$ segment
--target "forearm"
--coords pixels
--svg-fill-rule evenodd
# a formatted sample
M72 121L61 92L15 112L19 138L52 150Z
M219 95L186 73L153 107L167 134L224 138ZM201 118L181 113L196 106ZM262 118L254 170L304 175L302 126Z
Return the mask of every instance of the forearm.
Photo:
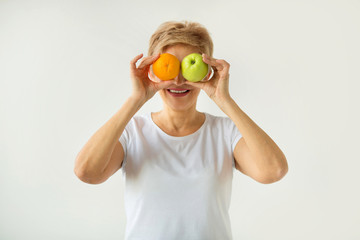
M130 97L125 102L119 110L99 129L93 135L84 146L79 153L76 158L75 167L75 171L90 178L100 176L108 164L112 153L116 143L120 137L124 130L127 124L130 120L141 107L144 103L134 98Z
M228 117L231 118L242 135L247 145L250 150L252 157L259 169L287 169L287 162L285 156L281 150L273 140L244 112L240 108L232 98L228 98L221 106L221 108Z

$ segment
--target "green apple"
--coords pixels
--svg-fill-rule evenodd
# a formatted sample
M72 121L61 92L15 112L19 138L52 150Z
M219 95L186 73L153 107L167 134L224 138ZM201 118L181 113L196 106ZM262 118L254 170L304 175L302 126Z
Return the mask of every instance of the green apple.
M181 69L183 77L187 80L193 82L197 82L203 80L206 75L207 75L208 71L208 64L204 63L202 59L202 55L198 53L192 53L183 58L182 62L181 63Z

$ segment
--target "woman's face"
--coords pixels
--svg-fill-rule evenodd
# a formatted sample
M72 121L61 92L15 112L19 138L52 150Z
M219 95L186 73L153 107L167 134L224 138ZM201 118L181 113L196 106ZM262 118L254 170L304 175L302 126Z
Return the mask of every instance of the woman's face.
M159 91L159 93L165 105L173 110L178 111L186 111L196 107L197 98L200 92L200 89L186 84L186 80L182 75L180 70L179 75L175 78L172 85L168 88L163 89ZM183 58L192 53L201 53L198 48L191 46L182 44L178 44L173 46L167 47L163 53L169 53L177 57L180 62L184 59ZM179 93L179 91L183 91L188 90L184 93ZM174 92L177 91L178 93Z

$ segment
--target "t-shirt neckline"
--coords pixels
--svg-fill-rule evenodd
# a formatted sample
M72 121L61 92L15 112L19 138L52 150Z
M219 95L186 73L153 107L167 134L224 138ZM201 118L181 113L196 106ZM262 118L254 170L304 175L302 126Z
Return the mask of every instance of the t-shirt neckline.
M207 123L208 121L208 114L204 112L200 112L205 114L205 120L203 124L201 125L199 129L198 129L194 132L188 135L184 136L174 136L170 135L165 132L154 122L152 118L152 113L154 112L149 112L147 115L150 121L155 127L160 134L170 139L178 140L182 140L186 139L191 138L199 134L201 134L200 133Z

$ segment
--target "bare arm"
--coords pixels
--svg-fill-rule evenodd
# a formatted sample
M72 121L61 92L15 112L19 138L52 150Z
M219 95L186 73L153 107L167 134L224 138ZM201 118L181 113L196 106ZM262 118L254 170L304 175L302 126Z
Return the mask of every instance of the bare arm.
M119 169L122 163L124 155L123 149L116 148L118 154L115 154L113 159L112 166L113 169L105 170L109 163L113 152L118 141L127 124L134 115L141 107L143 104L139 100L130 97L116 113L99 129L95 133L84 146L79 153L76 158L74 171L78 178L85 182L94 184L104 182L109 176L104 175L104 173L109 173L106 175L111 175Z
M223 60L213 58L203 54L203 60L214 68L214 75L209 82L200 82L196 83L186 82L189 84L203 89L207 94L234 123L242 135L242 137L238 142L234 150L235 165L238 170L261 183L271 183L280 180L288 171L288 166L286 158L284 154L272 139L244 113L232 98L229 93L229 72L230 64Z
M98 184L105 181L121 167L124 156L124 152L121 144L118 139L119 139L129 121L142 106L146 102L160 89L168 87L173 82L169 81L157 83L152 81L148 78L148 72L151 64L158 59L159 55L155 56L145 57L141 62L138 67L136 65L137 61L144 55L140 54L133 59L130 63L130 72L133 88L132 94L125 102L122 106L101 128L97 130L80 151L76 157L74 171L80 180L92 184Z
M234 155L237 165L237 169L260 183L272 183L281 179L288 171L288 166L286 158L282 151L272 139L238 107L234 100L230 99L223 104L223 110L233 121L243 137L238 142L234 150Z

